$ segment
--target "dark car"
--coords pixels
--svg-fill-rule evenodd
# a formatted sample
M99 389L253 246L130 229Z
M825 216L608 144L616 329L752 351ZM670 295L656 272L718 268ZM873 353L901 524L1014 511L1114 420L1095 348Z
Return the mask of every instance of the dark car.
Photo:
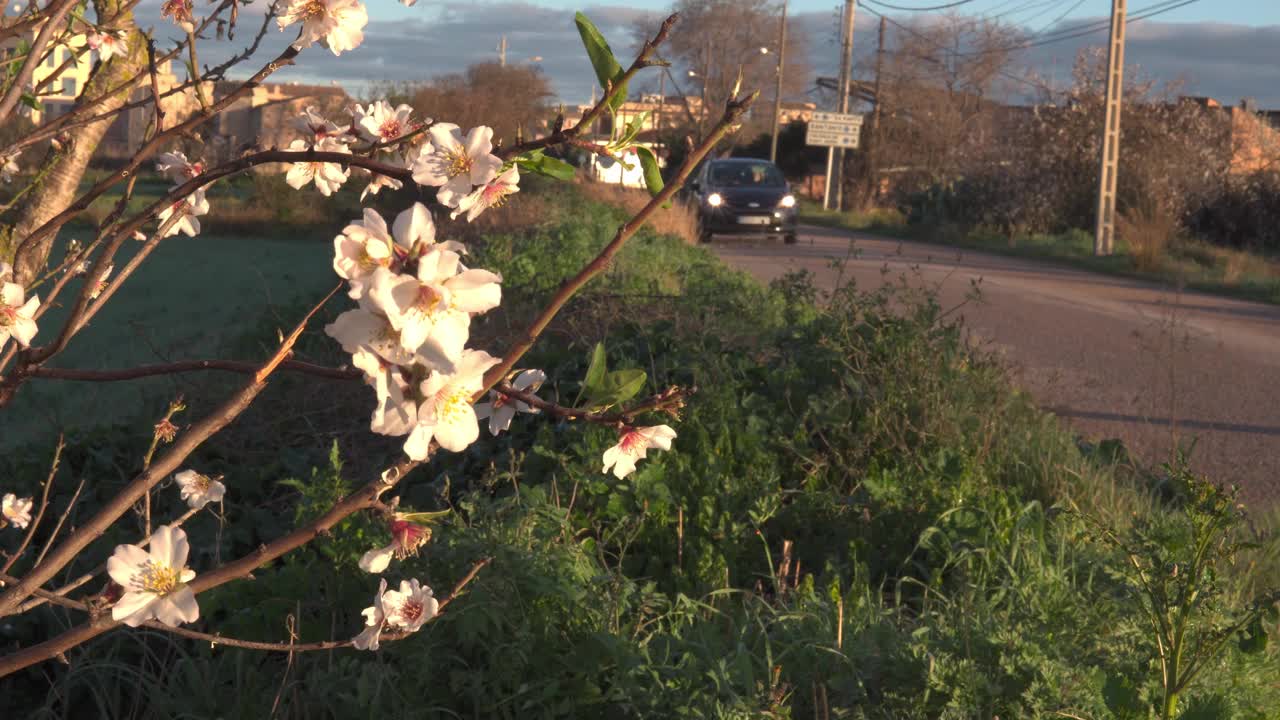
M703 164L689 185L691 199L697 203L700 239L706 243L715 234L752 235L782 237L787 244L796 243L797 223L796 201L781 170L771 162L759 159L734 158L713 160Z

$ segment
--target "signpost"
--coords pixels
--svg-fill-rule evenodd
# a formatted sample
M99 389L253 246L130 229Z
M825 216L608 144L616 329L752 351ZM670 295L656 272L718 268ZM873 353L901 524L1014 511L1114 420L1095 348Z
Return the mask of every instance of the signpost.
M806 145L828 147L828 158L824 197L824 208L829 209L833 207L839 210L840 200L839 193L833 193L832 188L835 166L834 158L837 148L854 148L858 148L863 115L831 112L815 112L808 125L805 139Z
M860 130L863 123L863 115L831 112L815 112L808 125L805 141L807 145L814 146L852 148L859 147Z

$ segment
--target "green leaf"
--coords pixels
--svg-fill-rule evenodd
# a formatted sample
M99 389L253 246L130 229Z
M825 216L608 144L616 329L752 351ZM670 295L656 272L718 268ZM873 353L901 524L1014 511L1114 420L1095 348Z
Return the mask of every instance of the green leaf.
M646 185L651 195L655 196L663 190L664 183L656 157L649 148L636 146L635 150L640 159Z
M627 126L623 137L620 141L624 144L631 144L639 134L642 129L645 122L651 113L651 111L644 111L636 116Z
M603 343L597 343L593 350L592 356L575 405L581 400L584 395L591 396L597 393L606 376L607 368L607 362L605 350Z
M1251 624L1242 632L1239 641L1239 647L1242 652L1248 654L1255 654L1265 651L1268 643L1267 629L1260 614L1255 617Z
M1147 718L1149 709L1142 699L1140 692L1129 679L1118 675L1108 675L1103 688L1103 696L1106 706L1118 720L1127 720L1131 718Z
M451 514L452 510L443 510L441 511L413 512L400 514L401 519L420 524L430 523L443 518Z
M20 97L21 102L32 110L41 111L41 105L37 98L33 94L27 93L23 93Z
M585 48L601 85L607 93L620 82L624 72L608 44L594 24L583 13L579 12L575 14L575 22ZM614 111L626 100L626 89L624 85L613 97L609 104L610 109Z
M542 175L563 181L572 181L577 170L574 166L562 160L544 155L541 149L527 152L515 158L514 161L523 172Z
M635 369L628 369L607 373L601 382L587 390L587 395L589 406L598 410L622 404L636 395L643 389L647 376L643 370Z

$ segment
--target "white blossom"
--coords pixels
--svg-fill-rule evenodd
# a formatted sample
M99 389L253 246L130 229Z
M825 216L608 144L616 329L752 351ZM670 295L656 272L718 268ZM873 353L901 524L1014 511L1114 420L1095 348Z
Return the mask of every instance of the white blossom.
M539 410L518 399L511 399L496 390L490 390L489 402L477 404L474 408L479 419L489 418L489 431L495 436L508 429L512 420L517 412L536 414ZM520 372L511 384L514 389L534 393L540 388L546 377L544 371L533 369Z
M376 651L379 647L380 635L385 623L385 616L382 599L387 587L387 581L382 578L377 592L374 597L374 605L362 611L365 621L366 628L353 639L352 644L355 649Z
M14 153L10 155L0 155L0 182L8 183L12 181L13 176L17 174L20 170L16 161L19 153Z
M210 206L205 196L205 191L200 189L183 199L176 202L160 211L157 218L162 226L176 212L180 218L164 232L163 237L170 237L181 232L192 238L201 232L201 225L197 217L207 214Z
M180 497L187 502L188 506L193 509L198 509L211 502L220 502L225 495L226 487L222 482L189 469L175 474L174 479L180 487Z
M150 538L149 551L134 545L119 545L108 560L107 569L112 579L124 589L124 594L112 608L112 619L136 627L153 618L172 627L199 619L199 609L193 593L186 583L195 577L195 573L185 567L189 551L187 537L183 529L160 525Z
M307 106L304 111L292 120L291 124L305 135L305 140L309 143L317 143L327 138L332 138L340 141L348 134L349 128L344 126L340 126L324 117L319 113L319 109L315 106Z
M457 125L449 123L437 123L428 130L430 141L422 146L412 165L413 179L421 185L441 187L436 197L442 204L455 208L462 198L471 192L474 186L486 184L496 176L502 165L502 160L491 154L493 130L485 126L474 127L464 136Z
M193 15L193 0L162 0L162 17L169 17L182 29L188 33L194 32L195 26L195 19Z
M18 498L14 493L6 493L0 503L0 513L4 522L20 529L26 529L31 521L31 511L33 504L33 498Z
M401 346L398 333L385 317L371 310L363 301L360 307L344 312L325 328L325 333L339 342L345 351L353 355L353 365L365 373L366 381L374 387L377 402L371 421L371 431L390 436L406 435L415 427L417 418L417 405L409 394L409 384L402 376L399 366L412 365L417 358Z
M402 188L403 184L400 180L385 174L377 172L371 172L371 179L362 192L360 198L363 203L367 195L377 195L384 188L389 188L394 190L398 190ZM394 161L390 164L400 165L402 164Z
M175 151L160 154L157 160L156 170L167 176L174 182L180 184L201 174L204 170L203 162L197 161L193 162L188 160L184 153Z
M289 0L277 20L281 30L296 22L302 22L302 31L294 46L305 48L317 42L330 49L335 56L359 46L363 39L362 29L369 22L365 7L355 0Z
M375 268L369 292L370 299L388 318L392 326L399 331L402 347L422 355L433 363L449 365L458 357L469 336L470 315L485 312L499 306L501 297L501 277L487 270L462 268L459 253L434 247L419 258L416 276L404 274L397 275L384 268Z
M432 533L430 527L408 520L402 513L396 513L390 524L392 541L389 545L366 552L359 561L359 567L369 573L381 573L387 568L393 556L402 559L416 554L420 548L430 540Z
M87 34L86 43L92 49L97 51L101 62L105 62L114 56L124 57L128 51L127 34L122 30L105 30L101 32L92 31Z
M676 436L675 430L666 425L625 429L622 433L618 444L606 450L603 456L603 472L608 473L612 466L613 474L619 479L624 478L635 470L637 461L645 458L648 449L670 450L671 442Z
M313 181L321 194L327 197L340 188L349 177L349 173L341 164L321 161L305 161L293 163L287 173L285 182L295 189L299 189ZM289 147L289 151L301 151L313 149L318 152L334 152L350 154L350 150L346 145L334 138L324 138L312 147L306 141L299 139L294 140Z
M479 428L471 398L482 389L484 372L501 361L486 352L468 349L463 352L453 373L434 372L419 386L423 400L418 409L417 423L404 446L405 453L412 459L423 460L427 458L430 444L433 439L444 449L456 452L463 450L478 438Z
M40 305L38 295L24 300L25 292L19 284L7 282L0 282L0 348L12 337L22 347L26 348L37 333L38 329L34 316Z
M406 104L401 104L393 108L389 103L383 100L378 100L366 106L356 105L353 109L353 125L366 140L375 143L387 143L398 139L412 130L413 126L409 119L414 109ZM391 150L394 148L384 148L384 150Z
M512 166L501 174L460 199L456 208L451 214L451 218L455 219L461 214L465 213L467 222L471 222L481 213L489 208L501 206L505 201L506 197L519 191L519 175L516 167Z
M415 632L436 615L439 605L430 587L421 585L417 579L401 582L399 591L394 590L386 591L381 599L387 623L392 626L400 628L408 632Z
M364 208L362 219L353 221L344 228L341 234L334 238L335 255L333 262L334 271L340 277L347 280L350 286L349 296L356 300L363 297L366 291L366 284L376 268L389 266L393 260L393 241L385 221L377 211L371 208Z

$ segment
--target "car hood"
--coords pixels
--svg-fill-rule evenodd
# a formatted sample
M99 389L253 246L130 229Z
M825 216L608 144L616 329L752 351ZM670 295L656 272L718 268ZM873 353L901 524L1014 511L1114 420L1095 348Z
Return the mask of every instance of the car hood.
M711 190L721 195L726 205L737 207L751 207L752 202L761 208L776 208L784 196L788 194L788 189L784 187L769 187L765 188L753 187L718 187Z

